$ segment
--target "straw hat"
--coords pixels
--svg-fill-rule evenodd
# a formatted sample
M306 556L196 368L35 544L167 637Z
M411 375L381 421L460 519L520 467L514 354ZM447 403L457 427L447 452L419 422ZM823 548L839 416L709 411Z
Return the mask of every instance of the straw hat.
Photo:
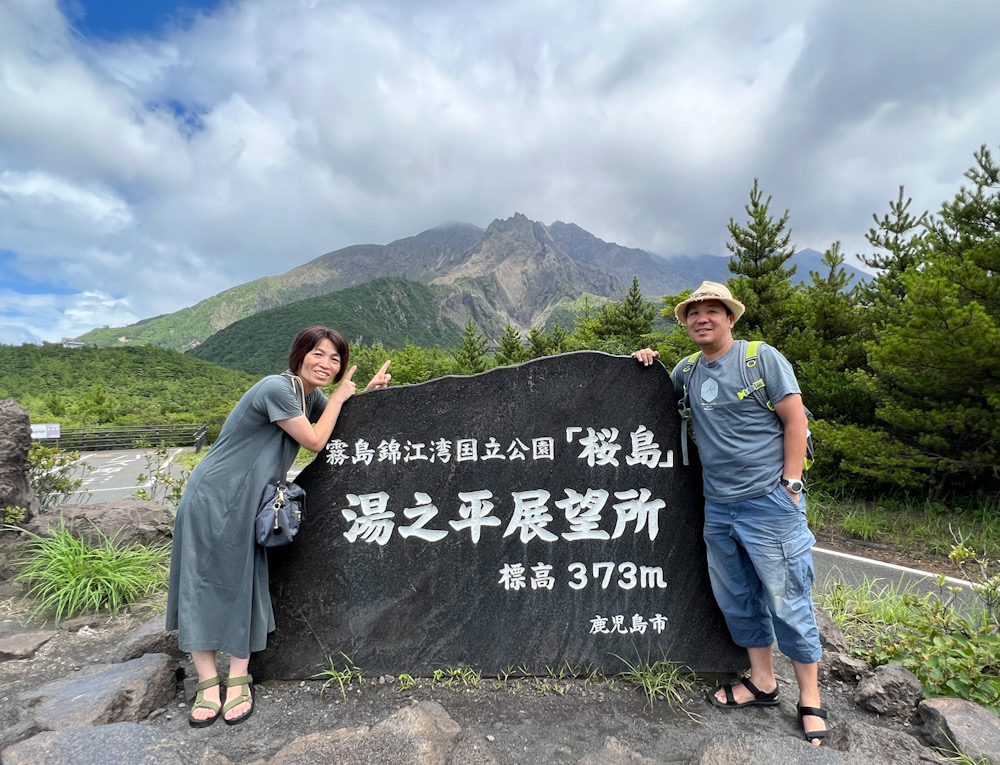
M691 303L709 300L718 300L724 303L734 315L734 322L739 320L745 310L745 306L733 297L730 291L725 285L711 281L706 280L686 299L678 304L674 310L675 316L679 322L686 323L687 308Z

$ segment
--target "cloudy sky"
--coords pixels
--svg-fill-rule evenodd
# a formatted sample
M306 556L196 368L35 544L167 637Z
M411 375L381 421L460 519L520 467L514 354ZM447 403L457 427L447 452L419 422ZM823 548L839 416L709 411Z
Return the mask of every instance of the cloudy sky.
M0 0L0 343L50 341L177 310L242 282L285 271L329 251L357 243L386 243L453 220L486 226L517 211L542 222L571 221L606 240L666 255L725 252L728 219L740 218L755 176L779 213L788 207L795 246L822 250L839 239L847 252L868 251L863 235L904 183L917 208L935 210L957 191L979 145L1000 148L1000 4L994 0L769 0L362 0Z

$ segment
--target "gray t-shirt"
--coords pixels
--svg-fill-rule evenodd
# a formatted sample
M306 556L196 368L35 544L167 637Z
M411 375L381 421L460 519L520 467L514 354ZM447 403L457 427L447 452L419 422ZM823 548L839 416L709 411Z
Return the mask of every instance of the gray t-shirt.
M747 341L739 340L722 356L708 363L701 355L688 379L689 401L703 472L705 499L719 503L729 503L767 495L777 487L784 467L784 451L783 426L776 413L764 407L752 395L739 400L736 394L744 388L742 369L744 364ZM772 405L787 395L801 392L789 362L773 347L761 342L758 352L758 367ZM683 394L685 357L675 367L671 375L676 392Z

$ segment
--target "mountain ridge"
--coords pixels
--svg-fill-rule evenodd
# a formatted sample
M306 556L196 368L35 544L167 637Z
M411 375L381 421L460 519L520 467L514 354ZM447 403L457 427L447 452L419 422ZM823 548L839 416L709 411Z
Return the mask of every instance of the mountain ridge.
M444 224L385 245L358 244L331 251L278 275L267 276L238 285L176 312L146 319L125 327L95 329L76 338L92 345L150 344L182 351L190 350L237 321L291 303L333 293L382 278L398 278L446 289L436 293L441 303L440 312L460 326L471 317L489 337L497 338L507 322L526 332L532 326L543 326L560 307L587 295L606 300L621 300L635 275L647 300L678 293L707 279L726 281L729 257L708 255L663 257L647 251L604 241L575 224L559 221L547 226L516 211L510 218L494 220L486 229L467 223Z

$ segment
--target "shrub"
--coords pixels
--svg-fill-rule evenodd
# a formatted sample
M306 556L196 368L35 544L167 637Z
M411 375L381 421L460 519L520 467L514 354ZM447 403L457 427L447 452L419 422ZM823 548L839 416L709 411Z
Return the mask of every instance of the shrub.
M62 524L48 537L24 531L31 540L14 580L28 584L30 598L36 601L35 616L40 617L54 615L56 622L86 613L95 613L106 607L112 613L164 587L167 581L169 544L116 548L113 539L101 534L101 546L92 547L76 537Z

